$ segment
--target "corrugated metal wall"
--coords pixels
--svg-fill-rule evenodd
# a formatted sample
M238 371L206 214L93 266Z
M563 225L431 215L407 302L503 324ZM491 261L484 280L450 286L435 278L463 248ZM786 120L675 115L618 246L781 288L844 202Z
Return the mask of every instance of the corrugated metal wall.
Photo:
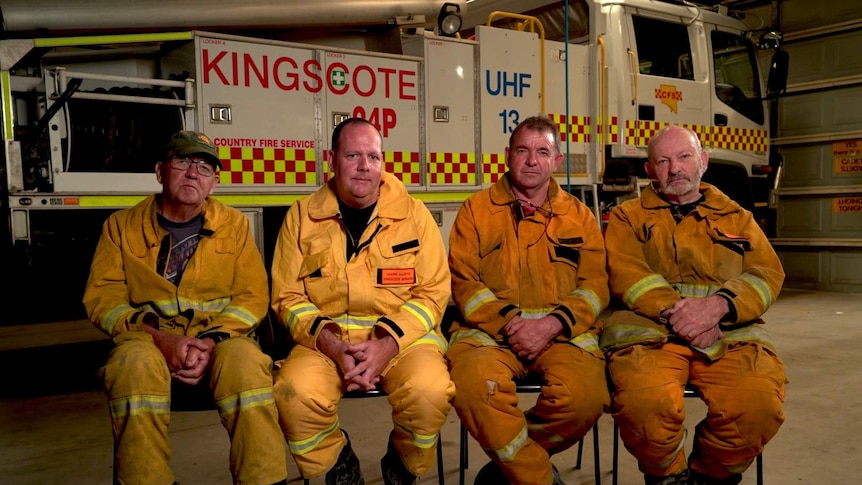
M775 246L783 262L787 276L784 287L846 292L862 292L862 2L855 0L838 0L826 2L814 2L807 0L783 0L778 5L778 22L785 39L785 49L791 54L787 92L776 101L777 127L774 140L784 158L784 165L776 195L777 211Z

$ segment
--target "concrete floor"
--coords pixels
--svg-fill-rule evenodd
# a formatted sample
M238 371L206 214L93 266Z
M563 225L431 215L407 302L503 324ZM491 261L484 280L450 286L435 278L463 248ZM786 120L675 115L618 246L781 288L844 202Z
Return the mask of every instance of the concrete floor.
M862 372L859 353L862 348L862 295L785 290L765 318L787 367L789 380L786 407L786 423L764 452L764 476L766 485L862 483L862 459L856 439L862 436ZM92 375L105 351L107 341L89 341L87 337L69 336L84 343L32 349L33 341L39 342L39 330L50 330L42 340L58 339L55 330L30 326L26 330L0 327L0 363L5 370L0 398L0 484L110 484L112 473L112 442L105 398ZM215 411L173 413L171 428L174 470L181 485L214 485L231 483L227 465L228 440ZM379 460L385 450L390 422L385 398L344 400L340 419L352 438L368 484L381 484ZM594 483L592 435L587 435L581 470L572 469L577 456L574 448L553 458L565 482L570 485ZM442 432L446 484L458 484L459 421L453 410ZM612 419L606 414L599 422L602 483L611 484L612 444ZM635 462L623 448L619 455L620 485L643 483ZM467 484L487 460L474 440L469 440L470 463L466 474ZM692 430L705 408L696 400L689 398L687 427ZM289 482L300 483L295 466L289 460ZM438 484L436 470L419 480L425 484ZM743 484L755 484L754 467L746 473ZM528 407L536 395L522 394L523 407ZM78 328L69 330L79 334L88 330Z

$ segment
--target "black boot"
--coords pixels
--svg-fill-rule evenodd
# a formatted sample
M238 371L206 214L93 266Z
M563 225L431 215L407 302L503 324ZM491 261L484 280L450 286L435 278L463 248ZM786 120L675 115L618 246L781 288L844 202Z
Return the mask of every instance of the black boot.
M392 442L393 430L390 434L386 453L380 461L383 480L385 485L415 485L417 477L410 472L406 467L400 457Z
M742 479L742 474L733 474L724 478L715 478L695 471L691 471L691 477L688 485L738 485Z
M501 469L494 461L490 461L479 470L474 480L474 485L509 485L510 483L507 477L503 473Z
M335 464L325 475L325 481L326 485L364 485L364 479L362 475L361 468L359 461L352 449L348 434L343 430L341 430L347 440L341 451Z
M644 474L644 481L645 485L689 485L689 470L684 471L673 475L665 476L655 476Z
M508 479L503 473L499 466L495 462L490 461L478 472L474 481L474 485L510 485L511 482ZM552 465L552 475L554 485L565 485L560 476L557 468Z

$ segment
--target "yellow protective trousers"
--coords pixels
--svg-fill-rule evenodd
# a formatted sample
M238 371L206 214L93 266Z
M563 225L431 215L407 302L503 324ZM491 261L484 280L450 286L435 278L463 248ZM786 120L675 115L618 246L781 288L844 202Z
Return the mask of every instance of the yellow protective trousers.
M553 483L550 456L566 449L579 441L596 423L610 403L606 377L604 360L569 343L554 343L533 362L524 362L506 347L480 346L468 340L454 343L447 353L450 363L450 371L457 388L457 394L453 403L461 420L489 457L498 464L510 481L516 485L530 484L545 485ZM519 406L514 378L522 378L529 374L540 376L544 385L534 407L525 413Z
M338 405L345 391L342 375L334 362L322 353L297 344L280 366L275 381L275 392L281 426L288 443L289 449L303 478L310 479L323 475L334 465L345 442L338 416ZM437 442L440 430L445 423L456 388L450 379L444 357L436 345L414 345L397 354L382 373L381 387L388 395L394 426L393 444L404 464L411 473L420 476L428 472L435 463Z
M167 363L149 335L143 332L127 332L115 338L115 345L99 374L109 401L115 445L115 468L116 482L125 485L149 484L169 485L175 482L169 465L171 450L168 428L170 420L170 396L171 380ZM244 337L234 337L218 343L215 348L208 378L222 423L231 438L229 464L234 483L268 485L287 479L286 451L283 437L279 430L272 389L272 359L262 352L254 340Z
M664 344L634 345L612 353L609 357L609 373L615 389L613 393L613 416L619 426L621 437L627 449L637 458L641 472L654 476L667 476L683 472L687 467L714 478L722 478L744 472L778 430L784 420L782 405L785 394L785 368L783 363L772 351L756 343L733 344L719 360L711 361L704 355L681 343L672 341ZM686 434L683 390L687 382L696 389L708 407L706 417L696 426L693 450L687 464L684 446Z

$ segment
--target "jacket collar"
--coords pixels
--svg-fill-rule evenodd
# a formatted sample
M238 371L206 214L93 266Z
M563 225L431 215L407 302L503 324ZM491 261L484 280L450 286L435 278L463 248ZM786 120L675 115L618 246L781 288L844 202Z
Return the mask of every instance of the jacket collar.
M494 213L509 209L509 206L516 200L512 192L509 177L509 172L506 172L489 190L490 199L492 203L489 210ZM549 182L548 195L552 208L553 214L566 214L571 208L572 201L562 189L555 179L551 178Z
M205 237L211 235L216 224L216 220L221 214L218 203L213 199L208 196L204 201L201 212L204 218L203 226L200 233ZM145 199L146 205L144 213L144 222L149 225L149 231L152 231L157 238L162 230L158 222L157 213L158 215L159 200L162 194L154 194ZM145 227L145 234L147 234L147 227Z
M708 213L713 213L720 215L737 212L741 210L740 206L711 184L701 182L698 190L704 196L704 200L700 203L696 209L698 213L704 216ZM650 210L669 208L671 204L658 193L652 183L644 189L641 199L641 203L644 208Z
M137 206L130 209L128 223L129 227L139 227L142 239L135 237L127 238L133 253L140 256L146 254L149 248L159 247L167 231L158 224L158 198L161 194L151 194ZM213 229L222 213L219 203L209 197L205 200L202 212L204 216L204 222L200 233L204 237L213 236Z
M378 201L372 216L397 220L406 218L409 210L408 204L396 202L407 195L406 187L393 175L387 172L382 172L380 181ZM339 211L334 178L309 197L308 214L313 219L324 219L337 217Z

